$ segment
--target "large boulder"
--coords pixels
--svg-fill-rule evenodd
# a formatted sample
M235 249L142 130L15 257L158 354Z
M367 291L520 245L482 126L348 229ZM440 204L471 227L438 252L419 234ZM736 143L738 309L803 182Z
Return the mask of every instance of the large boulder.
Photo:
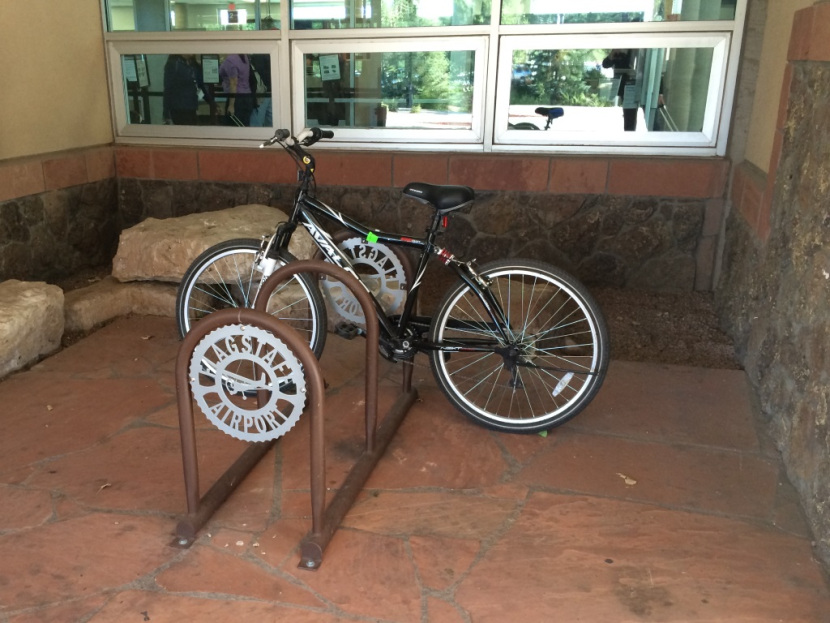
M174 317L177 286L173 284L144 282L120 283L110 276L85 288L70 291L65 294L65 332L83 332L88 331L116 317L131 314L150 315Z
M154 281L179 282L190 265L200 253L217 243L236 238L250 238L259 239L262 235L272 233L277 223L289 220L285 213L275 208L257 204L251 204L214 212L194 214L176 218L162 219L150 218L137 225L122 232L117 253L113 261L113 276L120 281ZM309 259L315 248L310 236L303 228L297 228L288 250L299 259Z
M8 280L0 283L0 378L33 362L42 356L50 353L59 348L64 328L64 295L61 288L41 282L24 282L16 280Z

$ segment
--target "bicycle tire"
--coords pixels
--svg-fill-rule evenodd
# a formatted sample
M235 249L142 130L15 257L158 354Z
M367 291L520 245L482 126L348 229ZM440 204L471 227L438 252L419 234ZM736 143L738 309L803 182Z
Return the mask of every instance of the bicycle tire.
M180 338L188 332L195 321L211 312L230 307L254 307L256 287L260 279L254 265L254 260L260 248L260 241L253 239L234 239L213 245L197 257L185 273L178 289L176 303L176 319ZM323 351L327 333L325 304L314 277L306 274L298 274L277 288L272 295L269 304L269 313L284 321L307 337L310 348L319 359ZM286 251L280 255L280 265L297 260ZM279 307L270 311L275 304Z
M485 339L494 345L493 351L461 352L430 351L430 363L437 383L452 404L469 417L488 428L504 432L533 433L557 427L576 416L597 394L606 375L610 348L606 323L599 306L584 286L568 273L545 263L532 260L503 260L487 264L480 269L480 275L491 282L490 289L502 307L510 326L509 344L499 333L470 286L461 282L450 288L441 301L431 323L429 336L433 343L453 346L463 339ZM512 356L504 354L510 346L515 348ZM497 353L494 348L506 349Z

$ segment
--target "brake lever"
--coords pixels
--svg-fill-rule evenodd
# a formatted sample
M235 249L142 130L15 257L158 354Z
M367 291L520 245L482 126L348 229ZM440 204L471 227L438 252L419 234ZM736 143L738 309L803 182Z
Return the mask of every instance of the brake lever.
M298 144L305 146L309 146L315 142L315 140L311 140L309 143L309 139L314 139L314 128L304 128L301 132L296 135L295 140Z
M330 139L334 137L334 132L330 130L323 130L319 127L315 126L315 127L305 129L296 137L298 142L304 146L308 147L313 145L321 139Z
M262 143L259 147L264 148L272 145L278 142L282 142L289 138L290 138L290 132L285 129L277 129L273 137Z

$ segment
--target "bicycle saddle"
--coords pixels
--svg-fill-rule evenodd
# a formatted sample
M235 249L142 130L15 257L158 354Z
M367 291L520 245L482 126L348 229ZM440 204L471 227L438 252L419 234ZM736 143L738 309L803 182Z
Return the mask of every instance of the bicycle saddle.
M564 116L564 109L561 107L539 107L535 109L535 113L548 118L548 120L552 120Z
M446 185L435 185L427 183L415 182L406 185L402 193L432 206L440 213L444 214L460 208L472 202L474 198L474 190L468 186Z

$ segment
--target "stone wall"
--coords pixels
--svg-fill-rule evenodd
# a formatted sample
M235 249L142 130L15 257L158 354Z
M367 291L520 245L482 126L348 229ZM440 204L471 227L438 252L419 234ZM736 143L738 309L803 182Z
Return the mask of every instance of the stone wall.
M592 194L560 194L511 191L478 191L474 205L453 217L449 228L438 242L463 258L474 258L480 262L513 257L528 257L549 261L572 272L588 284L654 290L690 290L710 288L712 248L701 244L708 232L718 231L720 201ZM128 179L119 179L119 203L125 228L149 217L162 218L215 210L250 203L261 203L289 210L295 186ZM424 230L432 213L428 207L402 195L398 188L328 186L317 189L319 198L352 217L383 230L419 236Z
M55 281L71 276L86 268L101 266L110 261L116 249L120 227L118 213L115 180L111 178L60 189L47 191L0 202L0 282L7 279Z
M827 420L830 409L830 62L791 62L782 105L780 154L777 169L770 174L769 212L753 220L744 211L736 210L728 218L723 275L716 292L720 314L736 342L737 349L759 398L760 409L782 453L790 479L798 489L816 539L818 554L830 565L830 427ZM769 226L758 228L757 221L769 220Z

